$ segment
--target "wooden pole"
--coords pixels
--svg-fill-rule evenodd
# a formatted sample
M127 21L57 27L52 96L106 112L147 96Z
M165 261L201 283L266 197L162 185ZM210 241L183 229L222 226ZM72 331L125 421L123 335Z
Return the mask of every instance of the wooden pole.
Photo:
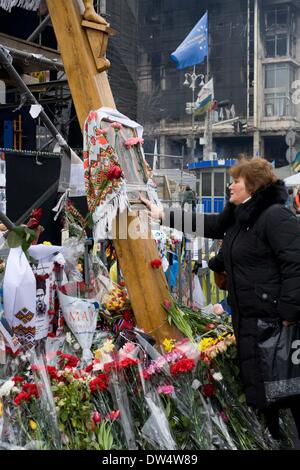
M98 72L93 50L88 38L86 28L82 26L82 18L77 0L47 0L47 5L60 50L79 122L82 129L86 118L91 110L95 110L103 106L115 108L115 104L106 72ZM173 326L169 325L165 312L162 306L164 299L168 299L170 295L162 268L158 269L152 269L150 264L151 260L159 257L154 239L141 240L134 240L129 238L122 240L117 238L114 242L118 258L125 280L138 326L153 336L160 343L165 337L179 339L183 335ZM128 219L128 227L133 220L131 215ZM99 30L99 37L107 33Z

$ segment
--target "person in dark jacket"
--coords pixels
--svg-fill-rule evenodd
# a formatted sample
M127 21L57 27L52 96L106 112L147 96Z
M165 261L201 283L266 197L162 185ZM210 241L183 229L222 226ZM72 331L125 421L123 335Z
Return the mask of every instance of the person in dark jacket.
M182 205L183 208L186 203L192 205L192 210L195 210L196 204L196 199L194 191L189 187L191 186L186 186L186 188L183 194Z
M287 191L284 183L277 178L270 163L259 157L251 160L241 159L230 171L233 181L230 187L230 198L222 213L217 215L190 214L190 220L185 213L169 209L162 214L150 203L144 200L154 217L164 216L164 224L184 231L188 225L189 234L193 232L200 236L215 239L223 239L222 248L224 267L228 277L228 300L233 312L232 317L234 330L236 338L241 376L248 405L260 410L264 413L270 433L275 439L279 439L279 405L267 406L265 394L257 341L257 319L279 319L284 327L288 328L290 324L300 319L300 229L295 216L285 205L287 198ZM299 398L289 401L287 406L291 408L300 438L300 407Z

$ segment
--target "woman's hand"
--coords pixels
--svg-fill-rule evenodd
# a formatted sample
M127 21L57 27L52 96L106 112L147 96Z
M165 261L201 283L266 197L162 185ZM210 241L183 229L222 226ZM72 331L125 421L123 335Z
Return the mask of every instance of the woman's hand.
M149 211L151 217L156 220L163 220L164 214L163 210L149 200L144 197L140 194L140 199L143 204L145 204Z

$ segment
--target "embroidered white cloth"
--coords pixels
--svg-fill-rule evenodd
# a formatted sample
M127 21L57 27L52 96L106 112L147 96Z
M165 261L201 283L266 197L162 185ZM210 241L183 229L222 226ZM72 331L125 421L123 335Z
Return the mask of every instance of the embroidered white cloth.
M33 347L35 338L36 326L36 280L29 263L21 247L11 248L7 261L3 284L4 310L4 316L12 330L13 334L24 347L29 348Z
M143 126L136 122L132 120L131 120L126 116L121 113L116 109L115 109L108 107L101 107L97 112L99 122L101 122L101 120L106 119L113 122L118 122L123 125L131 128L135 129L139 138L142 138L143 134Z
M122 114L118 110L106 107L102 107L98 110L90 112L85 122L84 129L84 163L86 192L89 209L93 216L94 228L94 240L99 241L111 236L112 225L118 210L121 214L126 208L130 207L128 194L135 193L135 198L138 191L147 191L148 197L159 205L155 183L150 177L146 185L145 180L146 175L142 176L140 155L126 150L135 145L139 146L138 150L145 161L142 145L143 126ZM138 137L126 138L123 132L122 126L133 129Z
M93 216L94 228L93 236L95 241L106 239L112 231L112 225L118 210L122 213L129 205L127 194L126 182L114 147L118 132L118 128L115 128L114 142L108 141L107 132L101 131L101 122L104 118L112 123L116 122L129 127L134 127L139 133L143 130L138 124L130 120L116 110L103 107L96 111L91 111L88 116L84 126L84 142L83 146L84 164L87 200L89 209Z

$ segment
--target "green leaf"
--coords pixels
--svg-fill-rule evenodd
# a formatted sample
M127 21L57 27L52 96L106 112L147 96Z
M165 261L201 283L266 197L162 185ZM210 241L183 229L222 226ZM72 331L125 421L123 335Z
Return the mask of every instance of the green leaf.
M171 417L170 416L171 410L171 405L170 401L168 401L165 411L167 418Z
M64 411L62 412L60 417L62 422L66 422L68 419L68 412Z
M27 227L21 226L17 226L15 227L11 230L21 237L23 237L23 235L25 231L25 228Z
M7 241L9 248L14 248L22 245L23 239L13 230L9 232L7 239Z

